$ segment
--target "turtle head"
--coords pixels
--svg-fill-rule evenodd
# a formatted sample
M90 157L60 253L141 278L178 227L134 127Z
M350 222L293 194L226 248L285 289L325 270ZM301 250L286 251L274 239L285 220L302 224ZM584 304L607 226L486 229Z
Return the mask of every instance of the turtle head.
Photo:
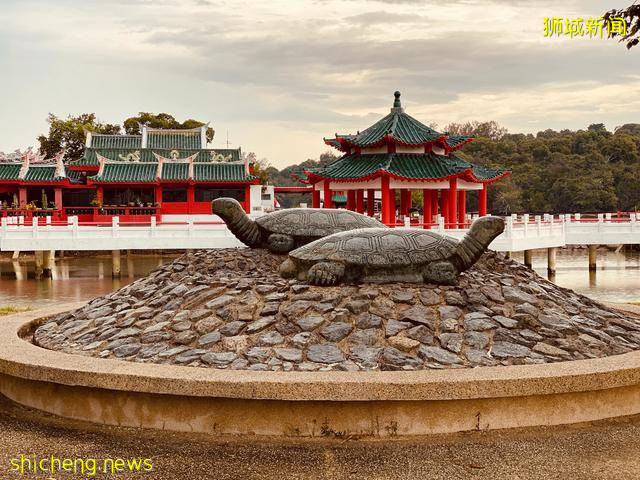
M484 216L486 217L481 217L476 220L471 227L469 234L485 248L499 235L504 231L505 223L502 218L495 216Z
M240 215L244 216L245 214L244 210L241 204L236 200L232 198L223 197L212 200L212 213L217 215L226 221Z
M493 216L486 216L475 220L469 231L461 241L457 245L453 261L456 267L459 272L466 270L476 263L494 239L504 231L505 223L502 218Z
M289 257L279 266L279 272L282 277L286 279L293 279L298 277L298 267L294 261Z

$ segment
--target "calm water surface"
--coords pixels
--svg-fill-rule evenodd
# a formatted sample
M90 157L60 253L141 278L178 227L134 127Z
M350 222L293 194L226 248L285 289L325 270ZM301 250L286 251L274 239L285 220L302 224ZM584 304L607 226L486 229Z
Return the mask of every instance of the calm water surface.
M53 278L36 281L34 277L34 262L0 262L0 306L8 305L35 308L58 303L86 300L115 290L158 267L173 260L176 256L131 255L121 257L122 278L111 279L111 258L107 255L98 257L57 259ZM561 286L569 288L599 300L615 302L640 302L640 252L616 253L612 251L598 251L598 270L594 273L588 271L587 250L579 250L559 250L557 258L557 274L551 280ZM546 250L534 251L533 268L546 279ZM513 259L523 262L523 253L515 253Z

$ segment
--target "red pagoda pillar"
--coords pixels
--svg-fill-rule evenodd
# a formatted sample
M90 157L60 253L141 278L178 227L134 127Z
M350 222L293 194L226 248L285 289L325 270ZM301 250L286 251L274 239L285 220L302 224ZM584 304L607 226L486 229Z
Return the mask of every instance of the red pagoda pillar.
M195 213L195 189L194 185L188 185L187 190L187 208L189 213Z
M389 188L389 199L390 199L388 207L389 207L389 214L390 224L395 225L397 218L397 213L396 194L396 190Z
M390 218L390 206L391 201L390 194L391 192L389 186L389 177L385 176L381 176L381 220L383 224L387 225L391 223Z
M347 193L347 202L346 206L347 210L354 211L356 207L356 191L354 190L348 190Z
M449 181L450 185L449 192L449 208L448 212L449 214L449 218L450 228L457 228L457 179L454 178Z
M375 216L375 190L373 189L368 189L367 192L367 215L371 217Z
M155 189L155 193L154 197L155 199L155 203L156 203L161 206L162 204L162 186L158 185L156 185Z
M464 227L466 220L466 191L461 189L458 193L458 222Z
M438 191L434 189L435 190L430 190L431 198L432 198L431 203L432 209L431 213L432 215L431 219L433 222L433 217L435 217L438 213Z
M315 186L314 185L314 190L312 192L312 208L320 208L320 191L316 189L315 190Z
M479 203L478 201L479 209L479 216L486 216L487 214L487 185L486 183L482 185L483 189L479 191Z
M20 208L24 208L27 204L27 191L26 187L20 187L19 190L19 206Z
M449 220L449 200L450 198L448 194L448 190L440 190L440 213L444 220L446 226Z
M355 190L356 200L356 211L359 213L364 213L364 191L362 190L357 190L356 192Z
M409 216L409 210L411 207L411 191L407 189L401 189L400 192L400 205L401 203L400 211L401 216Z
M332 198L331 194L332 195L329 181L325 179L324 182L324 208L333 208Z
M55 207L57 210L61 210L63 206L62 201L62 188L58 187L54 189L54 197Z
M427 189L423 189L423 218L424 228L429 228L429 224L431 223L432 219L432 191Z

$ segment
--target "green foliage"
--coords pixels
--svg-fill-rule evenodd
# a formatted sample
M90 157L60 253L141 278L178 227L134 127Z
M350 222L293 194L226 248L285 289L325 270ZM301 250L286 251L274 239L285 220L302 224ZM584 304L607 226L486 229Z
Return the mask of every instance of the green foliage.
M46 154L46 158L51 158L65 148L65 161L77 160L83 156L86 137L86 131L91 131L97 133L112 134L116 134L120 133L120 126L111 124L104 124L98 121L94 113L75 116L69 115L66 119L62 119L51 113L48 115L49 130L48 135L41 134L38 138L40 145L40 152Z
M165 113L154 114L147 112L140 112L138 116L127 118L124 122L125 133L133 135L140 134L140 124L145 125L151 128L174 129L191 129L203 126L206 123L192 119L188 119L181 123L176 120L172 115ZM207 140L212 142L215 133L212 127L207 127Z

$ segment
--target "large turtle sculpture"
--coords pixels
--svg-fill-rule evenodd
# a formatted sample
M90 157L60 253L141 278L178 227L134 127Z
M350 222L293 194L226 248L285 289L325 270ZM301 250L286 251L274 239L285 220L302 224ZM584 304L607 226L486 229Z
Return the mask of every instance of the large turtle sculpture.
M367 228L338 233L320 239L292 251L280 267L280 274L285 278L296 278L314 285L332 285L342 282L406 282L417 283L421 282L450 285L457 284L459 274L473 265L486 250L488 246L504 229L504 222L501 218L488 216L476 220L464 238L459 241L428 230Z
M264 215L253 220L246 215L243 208L237 200L230 198L219 198L212 201L212 212L223 219L233 234L247 246L255 248L266 248L275 253L286 253L300 246L328 235L349 230L371 227L386 228L384 224L373 218L349 210L304 208L285 209Z

